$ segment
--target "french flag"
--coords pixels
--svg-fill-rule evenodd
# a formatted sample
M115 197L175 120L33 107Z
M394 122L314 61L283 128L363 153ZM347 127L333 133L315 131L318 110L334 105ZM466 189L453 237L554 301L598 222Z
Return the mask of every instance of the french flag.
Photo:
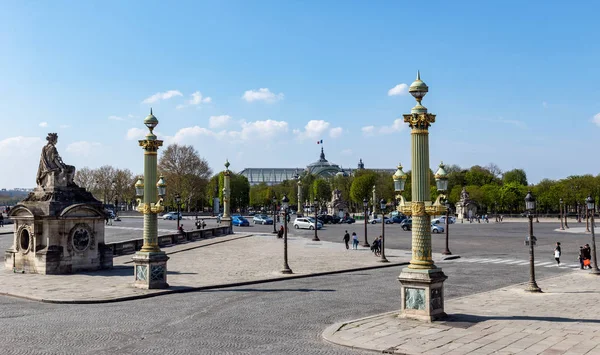
M317 144L323 144L323 140L319 140L318 142L317 140Z

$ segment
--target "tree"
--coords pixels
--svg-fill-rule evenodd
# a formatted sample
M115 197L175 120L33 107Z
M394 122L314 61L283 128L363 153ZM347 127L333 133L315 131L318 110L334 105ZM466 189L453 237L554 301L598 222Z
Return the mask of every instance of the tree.
M87 167L77 170L75 174L74 181L77 185L90 191L95 187L95 181L94 170Z
M313 196L318 200L320 205L330 200L332 191L330 185L326 180L320 178L313 181Z
M377 176L375 172L369 171L370 172L361 174L353 180L351 187L351 196L352 200L360 206L362 206L363 200L365 198L370 201L372 193L372 188L375 184L377 180Z
M477 165L470 168L465 174L465 181L466 185L482 186L486 184L492 183L497 181L493 174L487 169Z
M512 182L516 183L520 185L527 186L527 177L525 171L522 169L514 169L504 173L502 180L503 180L503 184L512 183Z
M164 176L167 181L168 188L167 191L168 197L165 201L173 201L173 196L178 193L185 202L185 206L189 213L193 199L199 199L203 197L210 176L212 172L208 164L199 154L193 146L189 145L185 145L171 144L163 151L158 164L158 169Z

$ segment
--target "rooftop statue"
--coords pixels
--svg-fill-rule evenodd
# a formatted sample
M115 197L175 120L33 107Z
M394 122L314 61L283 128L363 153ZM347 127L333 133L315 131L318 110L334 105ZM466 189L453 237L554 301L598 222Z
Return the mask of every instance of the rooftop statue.
M36 181L37 185L43 188L58 186L77 186L73 180L75 173L75 167L64 163L57 150L55 145L56 145L58 137L56 133L48 133L46 140L49 142L43 147L40 160Z

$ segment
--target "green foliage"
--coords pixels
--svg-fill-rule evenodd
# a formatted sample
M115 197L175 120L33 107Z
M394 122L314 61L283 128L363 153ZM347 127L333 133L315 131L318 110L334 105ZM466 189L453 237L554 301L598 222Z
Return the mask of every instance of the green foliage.
M321 204L325 203L331 199L332 190L330 184L325 180L320 178L313 181L313 195L319 202Z
M476 165L475 165L466 172L464 176L464 182L468 187L469 185L476 186L482 186L488 184L493 183L497 181L497 179L491 171L486 168Z
M514 169L504 173L503 178L502 177L503 184L514 182L520 185L527 186L527 177L525 171L522 169Z
M360 206L362 206L363 200L365 198L370 201L372 193L372 188L375 184L378 178L376 173L372 171L362 172L358 177L355 177L352 183L350 193L353 202L354 202Z

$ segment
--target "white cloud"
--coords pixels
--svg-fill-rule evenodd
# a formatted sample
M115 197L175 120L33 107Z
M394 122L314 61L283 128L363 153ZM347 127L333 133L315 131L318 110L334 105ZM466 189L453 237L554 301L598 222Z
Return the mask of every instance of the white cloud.
M131 114L128 114L128 118L134 118L137 117Z
M408 85L404 83L401 83L392 88L388 90L388 96L406 95L408 92Z
M247 141L251 142L272 139L288 131L288 123L284 121L266 120L262 121L257 121L249 122L241 121L241 131L231 131L223 130L218 132L202 127L196 126L183 128L178 131L174 136L167 139L169 143L174 142L176 143L184 141L185 139L200 136L212 137L221 140L225 139L230 140Z
M366 127L362 127L361 130L362 131L364 135L372 135L375 128L374 126L364 126Z
M393 124L390 126L382 126L378 131L382 134L387 134L401 131L407 127L404 123L403 119L398 119L394 120Z
M189 101L187 102L191 105L197 105L201 103L209 103L212 101L211 97L203 97L201 92L197 91L191 95L192 97L193 98Z
M110 120L115 120L119 121L124 120L123 118L118 116L112 115L107 118Z
M131 140L144 139L145 136L148 131L146 129L138 128L131 128L127 131L126 136L126 140Z
M595 115L594 115L592 119L592 122L596 124L598 126L600 126L600 113L599 113Z
M18 136L16 137L12 137L0 140L0 156L4 156L8 157L16 153L26 151L30 151L32 148L39 147L41 152L41 148L44 144L43 140L38 137L30 137Z
M93 151L98 149L102 144L95 142L81 141L77 141L79 142L74 142L68 145L65 151L74 155L83 156L89 156Z
M226 125L230 122L231 118L231 116L227 115L221 115L217 116L211 116L209 119L209 127L212 128L216 128L221 127Z
M39 122L39 127L48 127L48 123L46 122L41 122L40 124Z
M4 173L0 179L0 186L4 188L11 188L15 187L24 188L30 188L35 186L35 179L40 157L41 150L45 143L44 139L37 137L31 137L18 136L6 138L0 141L0 157L3 161L12 162L20 162L17 164L10 164L10 169L5 169Z
M323 120L311 120L304 126L304 132L296 129L292 132L295 134L301 139L312 138L321 138L324 133L326 132L330 125L330 123Z
M329 133L330 137L335 138L337 138L341 136L343 132L343 128L341 127L330 128Z
M160 100L164 100L169 99L176 96L183 96L183 95L180 91L176 90L170 90L165 92L161 93L160 92L153 95L145 99L144 99L142 103L149 104L156 102Z
M259 101L264 101L268 103L272 103L284 99L284 94L282 93L276 94L272 92L267 88L261 88L257 90L248 90L243 94L242 98L248 102Z

